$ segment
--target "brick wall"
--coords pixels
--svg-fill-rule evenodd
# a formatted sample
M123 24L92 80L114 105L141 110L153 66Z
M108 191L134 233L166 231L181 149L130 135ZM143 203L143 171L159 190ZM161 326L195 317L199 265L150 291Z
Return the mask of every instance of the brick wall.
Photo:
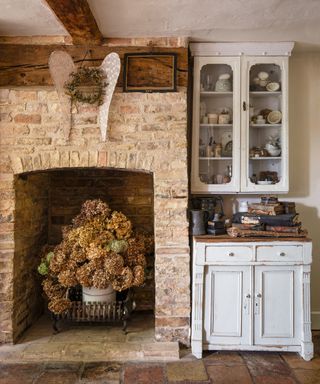
M6 314L11 312L14 303L10 292L13 276L14 251L17 243L13 237L14 226L20 225L15 217L15 205L13 180L15 175L26 172L65 168L84 168L91 167L105 169L123 169L148 172L153 174L154 186L154 228L156 248L155 271L155 281L156 291L155 304L156 324L155 335L158 340L179 340L186 345L189 341L190 297L190 277L189 264L190 260L187 215L188 188L187 167L187 142L186 138L187 124L187 101L186 88L182 87L175 93L122 93L118 88L111 103L109 118L108 139L106 143L101 142L98 120L98 108L90 106L80 106L78 110L73 109L73 124L69 141L64 135L60 122L60 106L57 94L53 88L34 88L0 89L1 122L0 163L1 198L0 203L0 223L3 234L0 240L0 308L6 305ZM10 316L5 315L0 322L0 342L16 338L14 331L8 336L6 329L12 327Z
M15 245L13 273L13 333L17 337L43 312L43 304L42 306L40 279L36 271L39 261L39 252L43 244L47 243L48 237L49 185L49 177L45 174L39 173L15 178L15 224L14 239Z
M108 203L111 209L123 212L132 222L134 229L153 234L154 230L153 195L153 179L151 174L138 172L86 168L88 169L76 169L53 171L49 172L50 182L50 203L49 226L49 241L52 245L61 242L61 227L71 223L71 221L79 212L82 204L85 200L98 198ZM148 265L148 277L143 287L135 288L135 299L137 306L137 310L154 310L154 256L150 256L147 261Z
M109 170L86 168L88 169L75 169L54 171L50 172L50 224L49 241L52 245L61 242L61 226L70 224L72 219L79 213L82 203L89 199L100 199L106 202L110 205L111 209L121 211L131 220L135 229L153 233L154 229L153 198L153 180L152 175L147 173L113 170Z

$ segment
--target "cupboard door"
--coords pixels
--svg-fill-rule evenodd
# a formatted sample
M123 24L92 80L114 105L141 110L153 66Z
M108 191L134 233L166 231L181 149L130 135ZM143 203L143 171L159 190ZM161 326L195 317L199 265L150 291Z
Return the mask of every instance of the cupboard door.
M249 266L208 266L206 270L205 281L205 300L204 323L204 341L211 344L223 344L228 345L249 344L250 340L250 324L251 302L250 272L251 270Z
M238 192L240 188L240 57L220 58L196 57L194 68L193 114L192 161L191 185L192 193L215 192Z
M301 278L298 266L256 266L255 271L254 323L254 344L259 345L299 345L299 328L301 313Z
M241 192L288 192L288 75L288 57L269 57L243 57L242 64L242 106L241 137L242 147L241 159L242 163L241 170Z

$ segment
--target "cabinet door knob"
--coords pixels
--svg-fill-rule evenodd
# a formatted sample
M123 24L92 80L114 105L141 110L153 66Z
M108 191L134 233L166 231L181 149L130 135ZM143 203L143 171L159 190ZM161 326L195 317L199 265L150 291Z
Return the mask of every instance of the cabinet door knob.
M261 298L262 297L261 293L258 293L257 296L257 298Z
M247 110L247 106L245 101L243 101L243 111L246 111Z
M247 293L246 298L250 299L248 298L251 298L251 296L252 295L248 294Z
M286 255L285 252L280 252L280 256L282 256L282 257Z
M230 257L234 256L234 253L233 252L229 252L229 256L232 256Z

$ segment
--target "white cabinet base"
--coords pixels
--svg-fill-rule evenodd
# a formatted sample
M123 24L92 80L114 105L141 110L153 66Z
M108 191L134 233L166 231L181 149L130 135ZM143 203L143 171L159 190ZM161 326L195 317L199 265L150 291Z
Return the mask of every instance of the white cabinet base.
M192 307L192 332L191 343L192 353L198 358L202 358L202 350L220 350L298 352L307 362L313 358L313 347L311 331L310 310L310 268L312 260L311 252L312 244L310 240L290 240L282 241L249 239L245 241L222 236L212 237L194 237ZM247 257L236 257L239 247L247 250ZM268 262L265 258L262 247L268 247ZM231 320L228 315L234 316ZM289 256L284 259L284 254Z

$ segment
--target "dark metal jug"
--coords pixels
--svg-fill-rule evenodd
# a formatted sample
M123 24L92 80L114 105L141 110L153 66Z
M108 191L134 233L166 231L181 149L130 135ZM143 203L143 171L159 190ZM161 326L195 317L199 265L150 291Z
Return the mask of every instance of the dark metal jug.
M193 209L191 210L190 211L190 229L191 235L202 235L206 234L206 227L209 215L208 211L202 210L197 210Z

